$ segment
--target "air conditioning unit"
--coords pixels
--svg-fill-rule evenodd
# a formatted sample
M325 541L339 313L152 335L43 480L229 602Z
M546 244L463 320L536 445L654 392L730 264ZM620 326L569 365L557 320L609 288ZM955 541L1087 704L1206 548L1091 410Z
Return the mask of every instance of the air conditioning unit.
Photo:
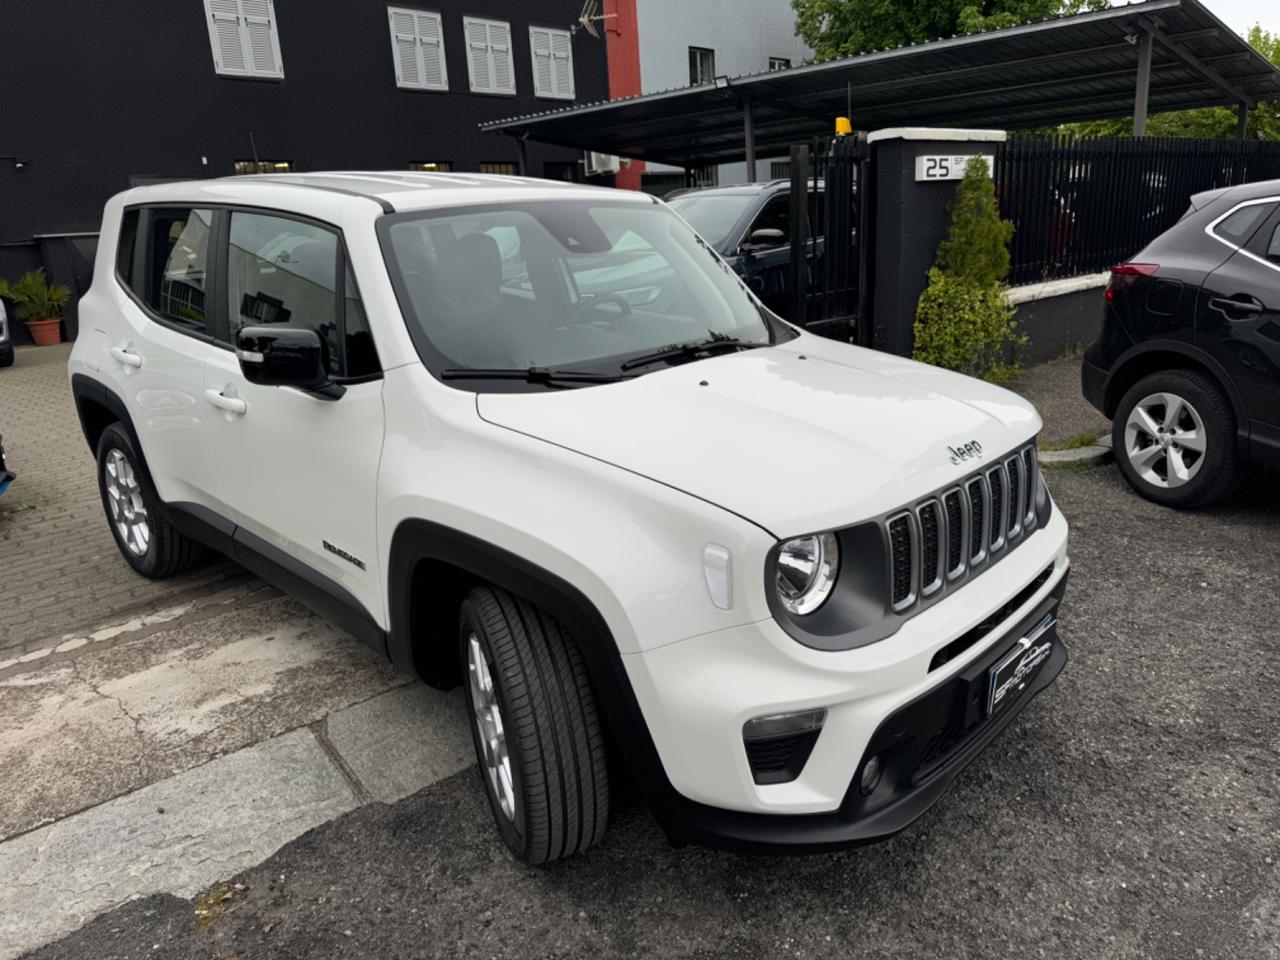
M620 162L618 156L595 152L587 152L585 158L585 169L588 176L615 174L620 170Z

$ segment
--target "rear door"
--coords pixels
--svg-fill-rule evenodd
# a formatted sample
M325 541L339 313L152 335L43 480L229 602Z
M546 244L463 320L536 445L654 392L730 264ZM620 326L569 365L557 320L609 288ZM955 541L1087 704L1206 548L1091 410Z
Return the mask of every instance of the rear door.
M106 348L100 367L125 400L157 492L165 502L191 502L207 505L209 484L207 442L203 409L203 366L213 340L208 295L213 210L178 205L126 209L117 269L122 290L113 320L90 333Z
M1234 379L1251 421L1271 427L1280 426L1280 206L1274 201L1262 201L1238 209L1209 228L1217 240L1235 248L1235 252L1205 280L1198 301L1197 343L1214 355Z
M281 213L237 209L226 211L219 241L219 301L226 304L225 343L212 349L205 364L202 402L216 486L216 509L259 540L249 544L280 562L280 552L340 585L380 622L383 608L376 533L376 481L383 440L382 376L363 306L339 233L331 226ZM243 326L275 326L316 329L326 346L331 377L347 388L339 399L328 399L299 389L251 384L243 375L231 345Z

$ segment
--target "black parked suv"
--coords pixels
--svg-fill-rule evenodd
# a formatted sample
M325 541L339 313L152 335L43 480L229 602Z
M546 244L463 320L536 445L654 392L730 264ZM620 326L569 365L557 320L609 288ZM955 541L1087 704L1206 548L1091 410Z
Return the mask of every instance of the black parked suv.
M1082 371L1083 396L1113 421L1113 445L1119 469L1138 494L1171 507L1201 507L1229 493L1239 481L1244 461L1280 467L1280 179L1209 191L1195 195L1181 220L1126 263L1113 268L1105 293L1105 319L1099 339L1086 351Z

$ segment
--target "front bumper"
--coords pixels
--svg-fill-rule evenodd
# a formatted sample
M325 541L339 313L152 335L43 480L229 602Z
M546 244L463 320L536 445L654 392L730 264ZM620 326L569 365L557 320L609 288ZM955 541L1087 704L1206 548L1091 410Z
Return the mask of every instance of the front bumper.
M1056 510L1049 524L1019 549L1021 561L971 583L949 600L909 621L895 636L857 650L835 653L804 649L769 621L680 642L623 659L662 765L640 784L657 817L673 840L737 849L782 852L838 848L874 841L903 829L936 802L952 779L1061 671L1067 656L1054 630L1052 654L1016 700L989 720L985 716L986 671L1022 636L1056 610L1066 588L1066 524ZM827 709L827 721L800 776L788 783L753 783L741 736L742 724L751 717L818 707ZM879 787L865 799L855 784L864 760L880 755L883 766ZM986 631L970 646L939 664L938 654L980 626Z
M939 800L953 780L1038 694L1055 680L1067 661L1066 649L1052 628L1053 648L1050 657L1017 699L992 718L981 717L986 702L972 699L980 691L985 695L987 671L1024 634L1056 610L1067 586L1065 574L1049 597L967 669L891 715L877 729L857 766L877 753L886 759L878 788L866 798L852 781L838 809L832 812L803 815L767 814L731 811L692 802L679 812L680 823L668 831L674 840L739 851L780 854L822 852L877 842L900 832L925 813Z

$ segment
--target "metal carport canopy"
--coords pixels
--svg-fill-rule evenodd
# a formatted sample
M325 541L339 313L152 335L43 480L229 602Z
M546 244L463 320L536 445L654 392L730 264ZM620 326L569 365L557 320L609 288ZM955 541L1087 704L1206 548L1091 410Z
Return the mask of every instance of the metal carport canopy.
M1132 114L1139 133L1145 128L1145 114L1205 106L1236 106L1243 113L1260 100L1280 100L1280 71L1196 0L1145 0L1125 6L749 76L718 79L713 83L480 124L481 129L552 144L690 167L785 153L790 144L830 133L835 116L850 114L856 129L909 126L1025 128ZM1145 59L1150 65L1145 111L1141 110ZM748 129L754 138L754 150L748 149Z

